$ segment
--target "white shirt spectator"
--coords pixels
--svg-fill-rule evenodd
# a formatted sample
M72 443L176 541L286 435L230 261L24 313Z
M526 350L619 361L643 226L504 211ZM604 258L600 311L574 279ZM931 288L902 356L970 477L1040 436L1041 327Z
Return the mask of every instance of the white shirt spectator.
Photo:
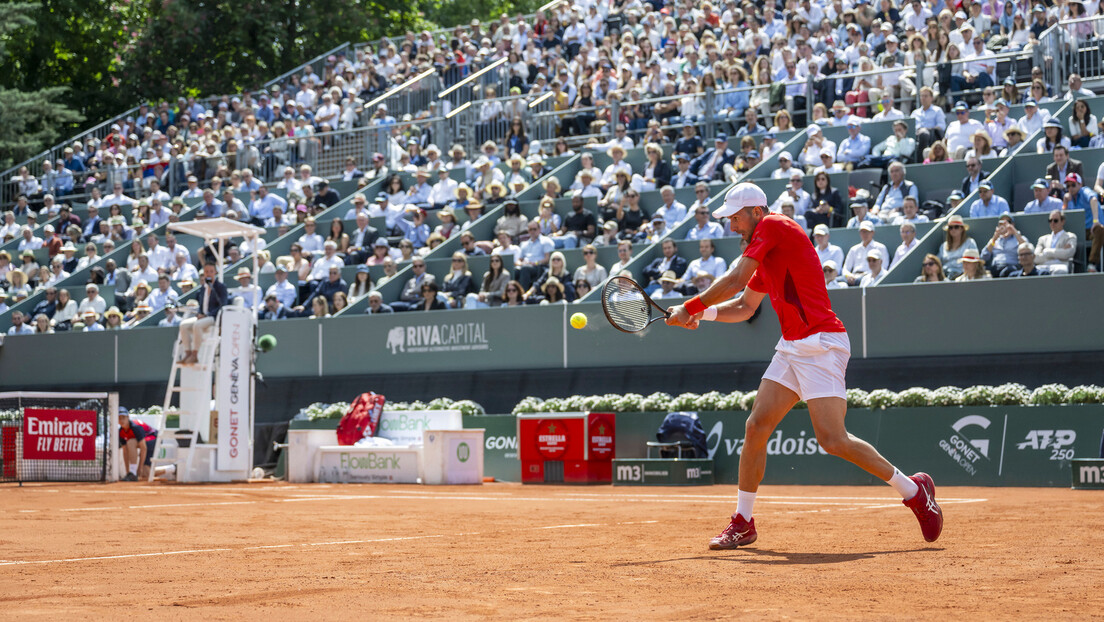
M327 257L323 256L318 258L314 263L311 271L307 280L323 280L328 279L329 270L332 266L340 269L344 267L344 261L336 254L331 257Z
M312 253L317 253L323 250L324 241L321 235L317 233L304 233L299 239L298 241L304 251Z
M684 275L684 280L691 280L700 272L705 272L710 274L717 280L727 272L727 263L720 257L715 255L707 259L700 257L691 261Z
M919 244L919 239L915 236L911 243L906 245L905 243L900 244L896 249L890 267L895 266L905 255Z
M883 256L883 266L889 263L890 257L887 247L883 244L872 239L869 246L864 246L862 242L854 245L847 254L844 266L844 273L855 274L855 275L869 273L869 266L867 262L867 255L870 250L876 250Z

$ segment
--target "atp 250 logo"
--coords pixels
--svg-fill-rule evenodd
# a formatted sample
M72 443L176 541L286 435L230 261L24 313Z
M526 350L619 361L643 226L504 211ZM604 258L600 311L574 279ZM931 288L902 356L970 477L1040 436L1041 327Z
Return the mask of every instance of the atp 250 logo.
M1076 440L1076 430L1032 430L1027 433L1024 440L1016 445L1018 450L1031 450L1050 451L1049 460L1056 461L1071 460L1074 456L1074 450L1073 445Z

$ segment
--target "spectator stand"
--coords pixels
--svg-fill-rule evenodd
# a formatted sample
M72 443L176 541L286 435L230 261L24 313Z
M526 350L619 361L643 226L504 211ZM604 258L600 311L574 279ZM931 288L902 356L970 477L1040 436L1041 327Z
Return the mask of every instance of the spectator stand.
M655 243L647 244L635 244L633 248L633 257L624 269L629 271L633 279L645 286L647 285L643 276L644 269L661 254L661 247L663 242L668 239L678 241L685 237L685 233L694 221L692 214L688 214L686 218L677 226L671 229L665 236ZM706 206L711 212L723 202L729 186L725 186L725 190L712 194ZM608 269L617 259L616 250L605 260L601 253L603 248L612 248L602 246L599 250L599 263ZM601 292L602 288L595 288L579 302L599 302L602 296ZM694 242L693 255L683 255L681 248L678 253L689 261L698 257L696 242ZM573 263L569 260L568 265L572 270L582 264L581 254L576 261L581 263ZM675 199L682 200L677 193ZM690 202L692 202L692 187L691 192ZM645 197L642 193L641 202ZM683 201L689 207L690 203ZM722 238L714 241L719 242Z
M345 182L331 181L331 187L339 191L343 189L347 191L336 204L316 215L316 232L324 238L328 235L330 221L335 217L341 218L352 205L352 198L356 193L355 186L356 182ZM305 228L301 222L289 228L286 234L279 236L278 229L265 229L261 236L266 242L265 250L269 252L273 264L281 256L289 254L291 246L304 234ZM263 276L267 276L269 286L274 278L270 275L260 275L252 268L253 258L252 253L227 266L220 274L224 283L230 290L239 286L235 278L238 268L249 267L255 284L260 285ZM150 314L135 327L155 326L165 315L164 310L159 310ZM382 187L385 180L377 179L361 190L367 196L374 196ZM371 219L370 224L380 230L382 235L385 228L383 217ZM194 291L187 296L180 296L180 302L185 303L193 297ZM191 244L202 245L201 241L194 237L189 239ZM345 220L346 232L350 231L349 222ZM273 188L270 192L285 192ZM263 305L263 293L267 285L261 289ZM357 227L354 222L351 227Z
M71 146L75 141L83 142L93 137L97 142L101 141L113 132L112 125L122 125L130 119L135 119L140 112L142 106L136 106L87 130L60 142L47 150L14 166L0 174L0 180L8 181L23 166L27 166L34 175L38 176L42 172L41 163L47 159L52 163L63 157L64 148ZM346 49L350 49L350 44L346 42L287 72L281 76L265 84L266 89L275 84L282 84L293 75L302 73L306 66L311 65L317 73L322 71L329 56L335 55ZM0 205L8 206L16 200L9 183L0 183ZM202 101L215 104L223 98L217 96L207 98ZM153 109L153 105L145 104L148 108Z
M1027 203L1034 199L1031 185L1035 179L1045 178L1047 167L1054 163L1052 154L1031 154L1010 159L993 177L994 190L997 195L1006 198L1014 212L1022 212ZM1082 178L1085 186L1091 190L1095 185L1099 168L1104 159L1104 148L1074 150L1070 152L1070 159L1080 161L1083 167ZM969 205L964 202L965 208L958 213L967 218Z
M884 278L879 282L878 287L896 284L912 284L915 278L921 274L923 256L929 253L937 255L944 240L944 233L941 222L938 226L930 228L925 235L918 234L919 243L912 251L890 269ZM1014 213L1016 228L1035 246L1040 236L1050 232L1048 220L1049 215L1044 213L1027 214ZM992 235L1000 218L996 217L971 219L965 217L965 223L969 225L968 236L974 240L980 250L984 247ZM1083 222L1084 216L1082 210L1065 211L1068 231L1077 232L1067 224ZM1078 236L1078 253L1074 257L1081 257L1081 267L1084 267L1085 244L1082 231ZM1053 275L1044 278L1061 278L1065 275Z
M782 146L766 158L761 159L759 163L747 171L741 181L757 182L762 179L770 179L773 171L779 168L778 157L783 152L789 152L795 159L803 147L808 137L806 129L796 129L776 134L776 142ZM729 136L729 148L735 152L739 151L739 139ZM762 135L756 135L757 143L761 141ZM796 161L793 166L797 166Z
M397 300L407 280L412 276L413 272L408 261L400 264L396 275L385 283L374 288L381 292L385 304ZM489 210L468 229L475 236L476 240L488 240L493 239L493 231L497 220L504 208L500 205ZM451 258L451 254L460 248L459 235L454 235L428 254L425 258L427 263L427 270L431 260ZM362 314L368 305L367 296L353 302L338 314L343 316ZM525 193L539 191L539 185L535 189L532 185Z
M332 66L340 55L348 57L355 53L355 46L347 41L313 58L269 81L264 84L264 88L270 89L275 85L285 86L291 82L292 76L301 74L308 65L312 67L313 72L321 76L325 74L326 69ZM335 57L331 62L330 57Z
M125 267L126 261L130 251L128 243L118 244L114 251L106 256L102 256L96 263L74 272L67 278L55 285L68 289L73 293L81 294L72 298L78 302L84 298L84 287L88 280L92 268L97 267L103 268L108 259L114 259L118 266ZM11 325L11 312L18 310L25 314L32 310L45 296L44 291L38 291L0 315L0 331L6 331ZM193 207L182 213L180 221L188 221L194 218L196 211ZM168 225L162 225L145 233L155 233L163 240ZM107 300L105 293L108 291L107 286L101 286L101 295ZM194 256L195 248L189 248ZM177 240L179 244L184 244L182 240ZM102 244L98 248L102 253ZM39 250L45 252L45 248Z
M1098 15L1090 17L1063 20L1049 28L1040 35L1035 58L1042 61L1036 63L1043 69L1046 82L1057 87L1066 84L1068 77L1071 73L1078 73L1086 83L1085 88L1098 88L1104 84L1104 66L1101 45L1104 41L1104 17Z

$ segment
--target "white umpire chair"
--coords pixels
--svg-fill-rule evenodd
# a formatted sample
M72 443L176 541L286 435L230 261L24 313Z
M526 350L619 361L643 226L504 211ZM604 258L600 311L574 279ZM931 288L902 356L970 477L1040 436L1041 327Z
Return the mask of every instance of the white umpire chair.
M214 323L204 336L197 353L199 363L183 366L184 345L178 336L173 348L171 369L164 402L165 417L161 419L150 476L174 474L177 482L222 482L248 479L253 466L252 443L254 413L255 337L259 290L253 289L253 309L246 308L240 299L233 299L219 311ZM169 224L169 230L202 238L214 251L219 276L223 275L225 242L238 237L254 241L265 233L264 229L225 218ZM177 413L180 421L175 429L166 427L169 413ZM259 274L257 256L253 253L253 275Z

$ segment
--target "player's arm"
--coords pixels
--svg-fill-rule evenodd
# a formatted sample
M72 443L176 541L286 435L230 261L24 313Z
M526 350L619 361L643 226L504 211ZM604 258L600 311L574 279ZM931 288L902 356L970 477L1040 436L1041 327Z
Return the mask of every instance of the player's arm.
M755 313L766 293L756 291L746 287L736 298L724 302L692 317L685 327L689 329L696 329L701 321L715 321L727 323L735 323L749 320Z
M759 261L743 255L735 266L697 297L704 306L708 308L729 300L743 290L754 274L759 265ZM669 325L680 326L691 328L690 324L692 317L683 304L669 308L670 316L665 322ZM735 318L731 321L741 321ZM754 312L754 306L750 312ZM761 300L762 294L759 294Z

